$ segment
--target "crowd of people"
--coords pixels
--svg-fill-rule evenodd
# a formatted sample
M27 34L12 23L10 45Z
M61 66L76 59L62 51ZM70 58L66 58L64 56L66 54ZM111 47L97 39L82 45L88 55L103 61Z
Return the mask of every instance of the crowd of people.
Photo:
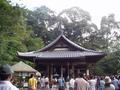
M50 81L49 81L48 77L40 77L36 79L37 83L36 84L36 89L34 90L120 90L120 76L116 75L118 76L94 76L92 75L86 76L82 73L78 73L80 74L75 78L72 77L68 80L66 80L62 77L56 78L58 77L53 78L50 83Z
M120 77L119 75L105 76L95 76L91 75L87 76L82 73L80 73L74 78L75 77L70 77L70 79L66 79L65 81L64 77L54 77L54 78L50 80L49 78L44 76L40 77L41 76L36 77L35 74L31 74L31 76L28 81L28 90L120 90ZM0 67L0 90L19 90L16 86L11 83L12 76L13 72L11 69L9 65L4 65Z

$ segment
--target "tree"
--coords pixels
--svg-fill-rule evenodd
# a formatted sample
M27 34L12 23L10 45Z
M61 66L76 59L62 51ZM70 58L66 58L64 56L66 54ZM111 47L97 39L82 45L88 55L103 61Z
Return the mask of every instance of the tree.
M45 44L48 44L51 40L51 35L50 37L51 31L52 29L53 31L52 26L56 21L56 19L55 12L51 10L45 6L40 6L42 7L35 9L37 10L31 11L29 11L27 15L27 24L31 26L34 32L34 34L33 32L34 36L36 36L42 38Z
M119 22L115 20L115 16L114 14L110 14L110 15L102 17L101 22L101 27L99 31L99 35L101 38L103 42L102 41L103 46L103 50L107 53L107 55L105 59L98 63L97 68L101 68L104 72L104 73L111 74L117 74L117 70L118 72L120 67L119 62L119 54L120 54L119 50L120 46L119 48L120 37L119 39L120 36L119 31L120 33L119 28Z
M64 30L64 34L70 39L76 43L84 47L92 49L94 48L95 49L101 49L101 42L100 44L99 40L101 41L99 37L100 37L99 34L97 26L93 23L92 23L90 14L88 12L81 9L77 7L73 7L71 8L63 10L57 17L58 17L57 21L58 19L58 26L61 24L61 29ZM56 31L54 32L60 31L58 27L57 27L56 27L54 31Z
M110 14L110 15L102 17L101 24L100 35L104 38L105 42L105 46L106 44L105 48L109 51L111 52L112 51L116 51L119 47L120 49L119 45L120 37L119 39L120 35L119 32L120 34L119 27L119 21L118 23L115 19L115 15L114 14Z
M39 41L37 40L41 38L38 38L34 37L33 39L32 35L32 31L30 27L28 26L27 25L25 19L26 10L25 9L18 6L13 6L6 0L1 0L0 3L0 13L1 11L0 16L0 64L4 63L8 63L12 64L18 60L16 59L18 59L16 55L17 51L28 51L30 48L30 46L32 47L33 46L33 47L37 46L36 49L37 47L38 49L38 44L40 49L43 45L42 40ZM25 40L28 39L29 37L29 42L33 42L31 43L34 45L26 45ZM32 41L34 38L34 42ZM35 49L34 47L32 50ZM35 43L37 44L34 44Z

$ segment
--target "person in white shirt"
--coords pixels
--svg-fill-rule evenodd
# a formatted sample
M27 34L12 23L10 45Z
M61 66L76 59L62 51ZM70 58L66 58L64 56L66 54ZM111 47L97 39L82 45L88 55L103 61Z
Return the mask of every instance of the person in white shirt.
M49 89L49 78L47 76L45 79L45 85L46 89Z
M90 80L88 80L89 86L89 90L96 90L96 80L93 75L90 75Z
M69 90L74 90L74 87L75 79L72 77L69 82L70 85Z
M12 77L13 72L11 68L8 64L7 64L0 67L0 90L20 90L15 86L9 81L13 78Z

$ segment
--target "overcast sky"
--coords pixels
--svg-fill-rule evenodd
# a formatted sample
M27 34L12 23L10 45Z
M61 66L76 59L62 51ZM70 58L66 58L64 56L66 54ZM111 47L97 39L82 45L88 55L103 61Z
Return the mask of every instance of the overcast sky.
M107 15L108 15L112 13L114 13L116 17L116 19L120 21L120 0L12 0L12 2L18 2L23 4L26 8L33 9L37 7L41 7L39 6L44 5L56 12L58 13L64 9L66 9L72 7L77 6L82 9L90 13L93 22L98 25L99 28L101 17Z

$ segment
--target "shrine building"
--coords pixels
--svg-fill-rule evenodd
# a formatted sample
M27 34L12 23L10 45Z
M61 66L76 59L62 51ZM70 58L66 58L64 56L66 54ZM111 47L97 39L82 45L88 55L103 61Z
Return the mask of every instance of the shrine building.
M63 34L61 34L52 42L43 48L39 50L28 52L19 52L17 53L18 57L24 60L28 60L34 63L35 63L36 67L40 69L39 70L40 72L45 74L46 75L50 78L51 78L56 74L60 76L65 77L75 76L75 74L79 72L83 72L89 75L89 71L90 73L88 66L91 65L95 65L96 62L103 58L106 54L104 52L98 51L87 49L76 44L70 40Z

